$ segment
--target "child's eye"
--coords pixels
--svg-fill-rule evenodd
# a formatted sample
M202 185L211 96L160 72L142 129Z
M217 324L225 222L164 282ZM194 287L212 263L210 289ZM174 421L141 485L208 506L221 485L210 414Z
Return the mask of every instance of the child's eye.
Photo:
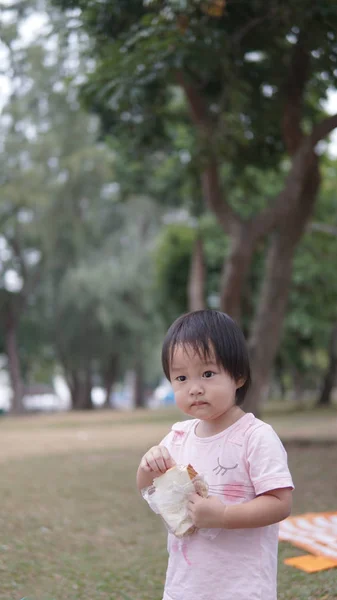
M210 378L214 376L215 374L214 372L209 370L209 371L204 372L203 377L206 378Z
M176 379L177 381L182 382L186 380L186 376L178 376Z

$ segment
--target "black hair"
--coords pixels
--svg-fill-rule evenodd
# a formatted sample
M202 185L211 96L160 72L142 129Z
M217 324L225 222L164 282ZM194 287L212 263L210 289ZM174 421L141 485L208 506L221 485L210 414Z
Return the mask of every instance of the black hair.
M163 342L162 353L162 362L163 370L168 380L170 380L170 368L174 352L178 345L190 347L204 360L214 354L217 362L237 383L242 377L245 381L243 386L237 389L236 396L236 405L242 404L251 382L250 367L247 345L242 331L233 319L223 312L208 309L191 312L183 315L174 321L168 330Z

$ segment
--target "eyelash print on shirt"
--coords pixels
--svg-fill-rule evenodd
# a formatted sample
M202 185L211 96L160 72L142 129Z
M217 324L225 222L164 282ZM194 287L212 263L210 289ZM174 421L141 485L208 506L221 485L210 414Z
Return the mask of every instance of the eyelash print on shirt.
M213 470L213 471L216 475L220 475L219 474L223 476L224 475L228 472L227 471L236 469L238 466L238 462L235 466L231 467L225 467L221 465L218 458L217 460L218 464Z

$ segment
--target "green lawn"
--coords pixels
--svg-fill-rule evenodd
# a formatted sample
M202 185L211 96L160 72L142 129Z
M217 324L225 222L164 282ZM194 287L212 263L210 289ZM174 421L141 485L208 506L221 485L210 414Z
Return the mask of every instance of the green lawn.
M172 414L147 414L133 416L129 424L123 415L82 416L65 415L2 421L1 474L0 495L2 502L0 514L1 533L0 548L0 600L9 600L161 600L166 563L165 533L161 522L148 508L135 491L135 473L141 454L148 447L142 437L137 445L137 437L141 428L153 423L149 435L149 446L156 438L156 431L161 437L163 426L172 418ZM296 486L293 513L323 510L337 510L337 444L329 443L301 444L289 442L287 446L290 464ZM308 575L282 564L282 558L301 554L300 550L281 543L280 549L279 600L337 600L337 569L318 574ZM70 428L74 436L88 432L99 437L108 433L110 438L105 450L94 448L94 437L88 437L84 448L74 444L74 448L63 452L61 435L59 453L47 454L41 442L46 432L61 432ZM23 456L13 458L10 449L11 440L16 443L19 436ZM116 432L125 442L114 447ZM131 436L133 441L132 449L128 449ZM289 422L294 427L294 415ZM327 414L327 422L333 417Z

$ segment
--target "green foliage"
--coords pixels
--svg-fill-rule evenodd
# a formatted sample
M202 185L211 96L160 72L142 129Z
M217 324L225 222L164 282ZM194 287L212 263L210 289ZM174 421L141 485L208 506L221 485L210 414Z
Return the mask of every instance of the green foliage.
M49 380L57 364L61 363L67 375L89 369L95 381L103 384L109 370L120 376L132 366L141 346L134 341L140 338L149 363L158 325L153 310L152 280L149 247L158 227L159 212L148 199L137 196L137 201L124 206L119 200L119 187L115 178L116 154L105 143L97 143L98 133L97 118L82 111L77 99L77 83L65 76L69 57L62 44L63 36L56 31L52 51L43 37L25 48L16 50L14 45L9 54L14 73L12 94L4 109L0 125L2 149L6 158L0 170L3 198L0 209L2 256L0 275L2 307L6 299L19 304L24 296L25 302L19 310L17 331L22 369L25 380ZM12 292L7 291L8 272L14 272L22 288ZM0 318L0 329L4 326L4 314Z
M328 233L324 231L324 224L329 225L337 224L336 215L337 206L335 193L336 177L336 161L326 161L323 170L324 178L319 200L312 222L323 225L323 231L309 228L298 247L295 258L292 288L289 300L289 305L284 327L284 337L279 354L279 360L285 370L296 370L306 376L309 383L315 387L327 364L327 352L332 325L337 319L337 280L333 258L337 255L337 233Z
M305 119L314 120L320 111L317 100L325 97L327 89L336 83L335 61L336 57L335 33L337 20L337 9L332 1L316 2L302 0L298 3L277 1L267 9L264 0L229 2L221 19L204 13L202 2L144 2L104 0L98 4L71 0L54 0L64 8L80 7L82 19L95 44L96 67L84 88L88 104L101 114L105 131L121 135L149 151L157 147L161 148L167 139L167 125L174 119L186 118L186 108L173 116L169 109L172 95L172 86L180 85L180 76L195 87L202 98L213 133L213 146L222 159L231 158L240 170L244 164L273 164L283 149L280 124L284 101L284 89L289 63L297 36L301 32L306 50L313 53L309 86L310 93L305 98ZM203 150L207 152L209 140L206 135Z
M207 214L199 219L197 229L195 221L179 223L170 223L163 228L158 237L154 256L156 268L156 282L159 305L159 309L167 326L182 313L188 311L187 285L190 269L192 252L197 233L202 237L204 249L204 256L206 268L206 295L209 305L218 308L218 299L219 279L227 251L227 239L213 217Z
M112 355L117 356L124 370L132 367L137 350L135 340L140 337L151 343L148 327L152 325L152 343L155 336L155 319L153 315L152 277L148 246L152 238L152 227L155 226L156 214L151 203L138 201L136 206L119 207L120 217L120 226L108 236L102 239L99 248L83 248L81 256L76 264L67 270L60 283L57 304L58 324L62 326L61 346L65 347L70 364L77 365L83 361L94 361L100 372L104 372L104 365L109 362Z

